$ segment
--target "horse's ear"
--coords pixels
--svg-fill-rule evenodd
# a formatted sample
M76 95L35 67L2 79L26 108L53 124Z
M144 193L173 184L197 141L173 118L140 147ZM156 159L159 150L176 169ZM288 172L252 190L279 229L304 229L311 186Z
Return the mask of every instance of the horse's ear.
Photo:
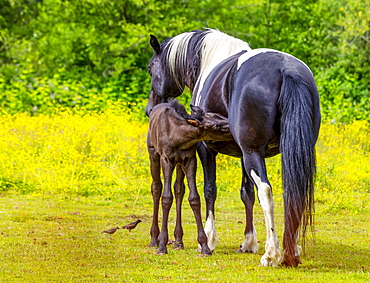
M150 37L150 44L152 47L155 53L158 54L160 53L160 45L158 40L155 36L151 34Z

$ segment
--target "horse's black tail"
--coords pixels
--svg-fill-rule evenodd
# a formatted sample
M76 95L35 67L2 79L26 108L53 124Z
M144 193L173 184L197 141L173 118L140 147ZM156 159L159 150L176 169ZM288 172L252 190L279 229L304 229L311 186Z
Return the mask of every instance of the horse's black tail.
M289 260L297 256L296 243L298 235L297 231L301 226L303 240L304 238L308 224L312 225L312 220L314 208L314 180L316 168L315 151L315 144L317 139L318 131L317 124L320 118L317 114L318 100L317 90L315 84L308 84L302 78L295 74L291 74L287 72L283 72L283 78L280 96L278 102L279 111L281 115L280 130L281 130L280 149L282 156L283 180L284 193L285 227L284 240L283 244L285 252L285 261ZM292 262L286 265L298 265Z

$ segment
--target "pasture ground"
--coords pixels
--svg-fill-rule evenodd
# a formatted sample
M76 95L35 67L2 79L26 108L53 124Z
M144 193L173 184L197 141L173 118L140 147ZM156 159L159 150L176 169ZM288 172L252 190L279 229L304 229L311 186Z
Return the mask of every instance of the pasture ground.
M354 214L343 211L335 213L325 212L324 204L316 203L315 234L309 233L306 243L306 251L302 258L303 264L296 268L266 268L258 267L259 260L263 253L265 236L263 214L259 205L255 206L255 220L260 246L258 255L235 253L243 239L244 221L244 209L237 193L220 192L216 205L216 219L217 231L220 243L211 257L203 257L196 253L196 226L188 202L184 199L183 212L185 250L173 250L170 246L168 255L158 256L155 249L147 247L150 240L151 208L144 204L151 202L150 195L139 196L133 200L128 200L124 196L115 198L93 197L69 197L54 195L35 196L5 194L0 197L0 251L2 258L0 265L0 282L153 282L158 280L171 282L188 281L229 282L271 282L275 281L304 282L370 282L370 225L368 212ZM143 221L133 231L119 230L114 235L108 235L100 231L132 222L138 218ZM280 243L282 242L283 219L281 197L275 203L276 222ZM175 221L174 207L172 207L169 229L173 231Z

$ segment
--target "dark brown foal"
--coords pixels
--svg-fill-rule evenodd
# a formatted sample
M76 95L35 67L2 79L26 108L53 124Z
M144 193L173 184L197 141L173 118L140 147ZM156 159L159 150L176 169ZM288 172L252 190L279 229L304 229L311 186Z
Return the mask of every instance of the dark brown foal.
M198 234L198 241L201 247L202 254L212 254L207 244L207 237L204 231L201 217L200 198L196 185L196 172L197 166L196 151L197 143L204 140L223 141L231 140L232 136L229 130L228 120L215 113L206 113L200 108L195 106L191 106L193 114L189 115L183 106L175 100L168 103L163 103L159 104L153 108L150 114L150 122L147 143L150 158L152 181L151 189L154 204L153 219L151 230L151 241L150 246L158 246L158 253L163 254L167 253L168 232L168 219L169 213L173 200L173 196L171 188L172 176L175 166L177 173L174 188L177 205L176 206L177 218L175 232L175 248L183 248L183 244L182 240L183 232L181 224L181 205L185 189L183 180L186 174L189 190L189 195L188 199L194 214L197 226ZM163 214L161 231L159 231L158 220L159 202L162 195L162 207ZM162 194L162 184L160 174L160 168L162 168L164 179L164 189Z

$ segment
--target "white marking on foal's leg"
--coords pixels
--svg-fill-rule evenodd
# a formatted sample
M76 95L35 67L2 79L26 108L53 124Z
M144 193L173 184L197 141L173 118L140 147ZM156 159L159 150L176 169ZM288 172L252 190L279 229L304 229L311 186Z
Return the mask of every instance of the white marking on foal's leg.
M208 246L212 252L214 251L219 241L216 234L215 220L212 212L210 210L207 218L204 230L207 236L208 242ZM200 245L198 245L198 247L197 251L201 250L200 247Z
M240 251L242 252L253 253L257 253L258 249L257 234L254 225L253 226L253 232L250 232L245 235L245 239L241 246L240 247Z
M277 235L275 231L274 224L274 206L271 188L267 183L261 181L260 177L251 169L251 175L258 189L258 196L260 204L264 212L266 228L266 238L265 253L262 257L260 263L261 266L278 266L282 261L282 254L280 249Z

